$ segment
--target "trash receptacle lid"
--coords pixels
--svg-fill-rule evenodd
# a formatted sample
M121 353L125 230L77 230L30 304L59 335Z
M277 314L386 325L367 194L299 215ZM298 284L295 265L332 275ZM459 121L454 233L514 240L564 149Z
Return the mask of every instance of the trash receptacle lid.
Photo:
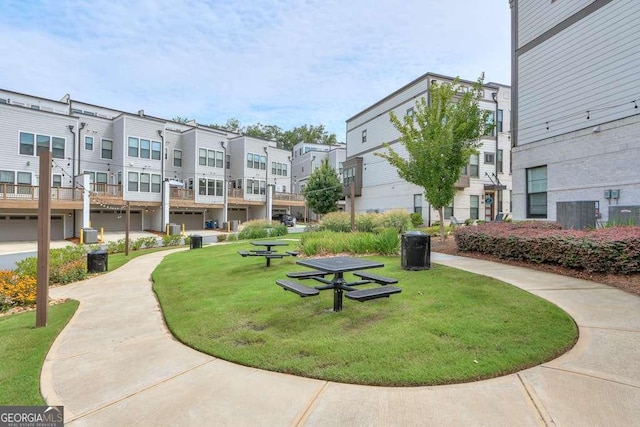
M421 231L417 230L412 230L403 234L403 236L405 235L422 236L426 236L427 234Z
M96 249L98 250L89 251L88 254L95 255L103 255L107 254L107 250L103 249Z

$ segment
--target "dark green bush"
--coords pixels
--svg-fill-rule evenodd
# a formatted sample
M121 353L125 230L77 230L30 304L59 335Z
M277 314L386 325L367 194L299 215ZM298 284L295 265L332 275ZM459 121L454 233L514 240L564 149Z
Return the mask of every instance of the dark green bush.
M423 220L422 215L423 214L415 212L410 214L411 222L413 226L413 227L417 227L423 224Z
M86 247L82 246L65 246L67 247L49 250L49 284L65 284L81 280L87 277ZM16 267L15 271L18 275L36 277L37 275L37 257L30 257L16 263Z
M288 232L287 227L276 222L263 220L253 220L245 223L242 230L238 234L238 239L257 239L270 237L285 236Z

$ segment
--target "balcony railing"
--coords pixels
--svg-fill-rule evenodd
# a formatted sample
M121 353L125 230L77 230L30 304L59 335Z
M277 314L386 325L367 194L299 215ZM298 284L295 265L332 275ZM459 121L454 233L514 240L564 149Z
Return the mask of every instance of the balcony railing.
M91 184L91 193L99 196L122 197L122 185L116 184L95 183Z
M284 201L291 201L304 202L305 200L304 196L302 194L277 192L273 195L275 200Z
M38 200L39 196L39 186L23 185L19 185L2 183L0 186L0 198L4 200ZM79 200L82 196L82 190L69 187L51 187L51 200Z
M458 180L453 186L457 189L461 189L468 188L470 185L470 176L468 175L460 175L459 179Z
M230 198L234 198L243 199L244 197L244 193L243 189L239 188L234 188L236 189L229 189L228 192L228 197Z
M195 195L194 190L190 189L178 188L171 188L170 191L170 198L176 200L195 200Z

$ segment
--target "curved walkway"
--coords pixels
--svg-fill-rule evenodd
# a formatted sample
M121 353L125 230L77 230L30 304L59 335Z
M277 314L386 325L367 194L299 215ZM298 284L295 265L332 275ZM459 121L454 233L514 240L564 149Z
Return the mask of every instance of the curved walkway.
M69 297L81 301L77 313L52 346L44 364L41 381L42 392L49 405L65 405L65 421L73 425L161 425L302 426L487 425L631 426L640 423L640 298L604 285L527 269L448 255L432 254L432 261L506 281L555 303L573 316L580 328L580 339L573 349L558 359L512 375L474 383L428 387L394 388L349 385L279 374L237 365L197 352L176 341L167 329L151 286L150 274L167 252L159 252L137 258L115 271L83 282L51 289L52 298Z

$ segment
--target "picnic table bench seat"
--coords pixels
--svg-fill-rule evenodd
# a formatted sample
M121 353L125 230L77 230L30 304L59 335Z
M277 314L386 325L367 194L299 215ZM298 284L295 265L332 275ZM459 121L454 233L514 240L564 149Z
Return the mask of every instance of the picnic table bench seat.
M250 255L250 253L244 250L238 250L238 252L242 257L246 257Z
M373 299L388 297L393 294L401 292L401 289L393 286L382 286L384 287L366 289L351 291L345 293L345 296L350 299L362 302Z
M373 281L382 285L387 285L399 283L397 279L385 277L380 275L373 274L366 272L355 272L354 275L365 279Z
M308 287L301 283L289 280L277 280L276 283L284 289L296 293L302 297L313 296L320 294L318 289Z
M287 273L287 277L291 278L306 279L317 277L323 277L327 275L328 273L318 270L310 270L312 271L291 272Z
M286 251L287 254L291 256L295 256L294 257L298 256L299 253L296 251Z

